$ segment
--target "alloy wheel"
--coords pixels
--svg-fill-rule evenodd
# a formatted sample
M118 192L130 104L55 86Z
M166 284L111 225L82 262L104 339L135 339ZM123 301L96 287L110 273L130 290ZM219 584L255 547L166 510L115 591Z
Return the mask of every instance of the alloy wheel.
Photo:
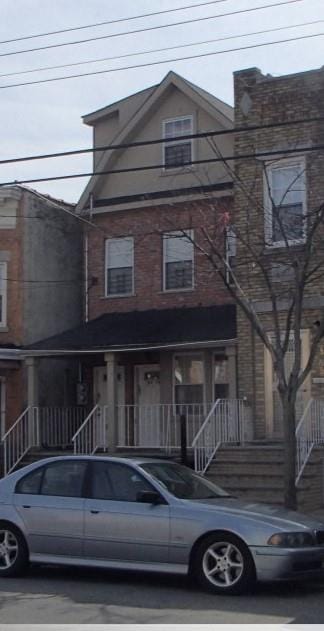
M206 550L203 556L202 563L203 573L208 581L218 588L230 588L238 582L242 576L244 569L244 560L241 552L236 545L227 541L219 541L211 544Z
M2 529L0 532L0 570L6 570L12 567L17 559L18 553L18 543L17 539L15 535L12 531Z

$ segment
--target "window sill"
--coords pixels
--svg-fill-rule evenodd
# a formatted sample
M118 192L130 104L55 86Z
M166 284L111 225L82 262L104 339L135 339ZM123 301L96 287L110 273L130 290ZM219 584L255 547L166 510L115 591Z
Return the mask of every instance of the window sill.
M116 299L125 298L134 297L138 294L134 293L129 293L127 294L119 294L105 295L100 297L101 300L105 300Z
M5 325L1 325L0 323L0 333L3 332L7 332L9 331L9 327Z
M178 175L185 175L189 173L194 173L197 169L193 166L187 165L189 166L184 166L169 168L167 169L163 168L163 170L159 173L160 177L164 177Z
M268 254L270 255L274 253L289 252L290 248L294 248L294 251L298 250L302 251L303 250L305 246L306 240L302 240L304 241L294 241L288 242L288 248L285 243L280 242L280 243L269 244L265 245L264 249L263 250L263 254Z
M193 292L195 289L195 287L190 287L192 288L184 288L166 289L159 292L158 292L160 295L178 293L184 293Z

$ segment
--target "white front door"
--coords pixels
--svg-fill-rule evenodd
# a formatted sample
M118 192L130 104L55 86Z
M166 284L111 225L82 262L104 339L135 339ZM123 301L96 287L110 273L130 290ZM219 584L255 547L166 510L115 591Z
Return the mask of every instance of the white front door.
M161 444L160 421L160 366L151 364L149 365L141 365L135 367L136 374L135 387L136 402L137 404L136 411L139 445L142 447L159 447Z
M101 366L93 368L93 393L94 403L103 406L108 405L107 396L107 372L105 366ZM125 366L117 366L117 401L118 405L125 405Z

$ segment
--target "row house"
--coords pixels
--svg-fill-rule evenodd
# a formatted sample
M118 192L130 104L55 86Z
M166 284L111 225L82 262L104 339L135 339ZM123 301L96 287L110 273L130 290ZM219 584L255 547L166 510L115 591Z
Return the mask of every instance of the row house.
M37 386L39 393L38 402L45 406L61 405L68 406L73 390L74 379L73 368L67 359L49 363L45 358L39 365L38 383L33 382L34 360L25 358L23 348L43 338L60 332L79 323L82 304L80 273L82 266L82 235L73 206L28 188L16 185L0 188L0 386L1 438L5 437L32 399ZM23 443L27 427L18 423L18 433L14 440ZM0 456L0 470L3 463Z
M185 416L188 446L192 442L216 399L231 400L235 407L237 396L236 338L236 315L233 301L200 249L204 247L202 224L216 231L223 243L224 221L232 207L233 181L207 138L198 136L204 132L227 132L233 130L233 112L231 107L171 71L161 83L84 117L84 122L93 128L94 148L121 145L94 152L94 174L82 196L76 210L90 222L84 234L84 251L86 272L85 301L85 322L79 327L42 342L29 351L36 357L73 357L78 363L85 406L90 408L88 423L77 439L89 449L89 441L105 442L111 450L128 448L172 449L180 446L180 418ZM223 154L233 153L233 137L232 133L218 136ZM98 421L98 413L103 420L100 436L91 430ZM91 444L92 451L98 444Z

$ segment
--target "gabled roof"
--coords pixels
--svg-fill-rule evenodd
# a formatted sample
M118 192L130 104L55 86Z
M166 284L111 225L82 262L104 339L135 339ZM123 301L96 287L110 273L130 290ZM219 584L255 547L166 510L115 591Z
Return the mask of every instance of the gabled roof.
M187 345L209 343L236 339L236 308L233 304L215 306L165 309L104 314L98 318L63 333L29 346L26 350L41 354L81 352L97 352L135 350L150 348L160 349L166 346L177 347Z
M169 88L173 85L195 102L200 107L209 113L212 117L217 118L218 122L225 130L233 127L233 108L216 97L203 90L171 70L160 83L138 94L143 94L144 101L137 111L131 115L126 123L114 139L114 144L120 144L129 142L132 136L141 123L149 114L153 107L156 107L158 102ZM101 177L100 174L92 176L79 201L77 207L77 211L81 211L83 207L87 204L89 196L95 189ZM125 100L124 99L114 104L84 117L85 122L90 122L108 115L117 110ZM106 150L103 154L96 168L97 171L108 171L114 155L114 150ZM137 95L133 95L127 98L131 99Z

